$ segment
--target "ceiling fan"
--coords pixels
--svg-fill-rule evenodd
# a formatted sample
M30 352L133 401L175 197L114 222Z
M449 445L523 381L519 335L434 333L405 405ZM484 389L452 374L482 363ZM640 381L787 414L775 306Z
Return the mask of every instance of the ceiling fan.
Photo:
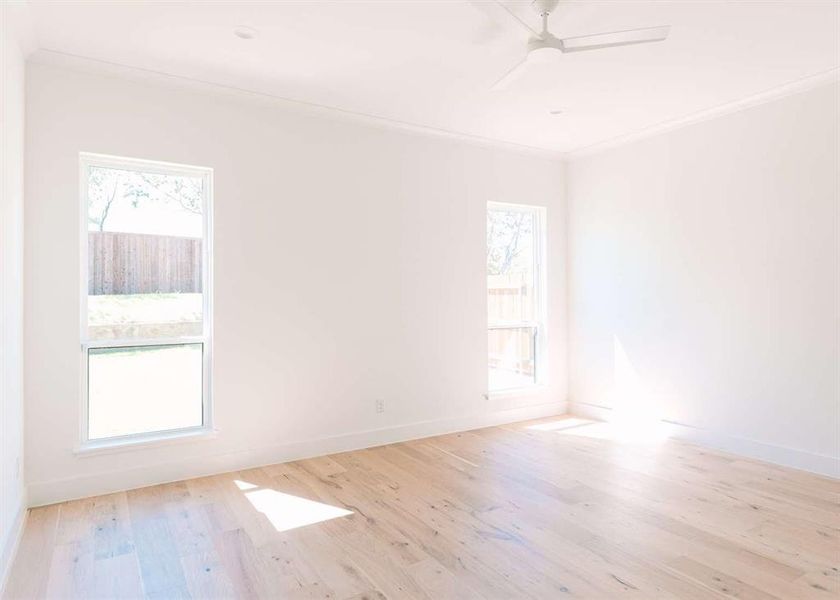
M559 0L532 0L531 6L542 19L542 31L536 31L499 0L494 0L495 4L503 9L506 15L531 34L527 44L525 57L494 84L491 89L500 90L507 87L533 65L542 63L559 53L575 52L661 41L666 40L671 26L660 26L557 39L548 29L548 20L551 13L559 4Z

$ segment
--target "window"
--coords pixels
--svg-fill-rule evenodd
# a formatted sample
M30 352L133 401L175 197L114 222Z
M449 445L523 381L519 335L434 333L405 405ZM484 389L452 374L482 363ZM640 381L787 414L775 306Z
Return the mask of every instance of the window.
M82 297L81 306L83 378L82 447L180 435L202 431L210 426L211 297L211 214L212 173L209 169L95 155L81 155L82 238Z
M489 391L496 391L527 387L540 383L545 357L544 303L541 298L544 291L544 280L542 264L544 208L490 202L487 217L488 368L489 372Z

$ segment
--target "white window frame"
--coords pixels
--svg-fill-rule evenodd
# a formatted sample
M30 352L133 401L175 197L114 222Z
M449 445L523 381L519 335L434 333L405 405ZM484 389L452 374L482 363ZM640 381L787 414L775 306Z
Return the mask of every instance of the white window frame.
M79 160L80 232L80 300L81 378L80 443L75 452L81 454L122 447L145 446L159 442L168 442L182 438L213 436L212 367L213 319L213 203L213 169L209 168L83 152ZM88 173L91 166L169 175L202 178L202 206L203 226L202 249L202 334L198 336L186 336L159 338L141 338L90 340L88 330L88 296L89 284L88 261ZM138 433L91 440L89 434L88 359L90 350L104 348L202 344L202 425L163 431Z
M527 385L509 388L489 389L489 362L487 368L488 396L501 396L537 390L548 384L547 353L548 346L547 331L546 272L545 258L546 250L546 209L542 206L497 202L487 202L487 211L522 212L534 215L534 272L535 276L534 287L534 295L536 300L535 319L530 321L505 321L491 322L488 315L487 330L534 328L534 366L535 372L534 381Z

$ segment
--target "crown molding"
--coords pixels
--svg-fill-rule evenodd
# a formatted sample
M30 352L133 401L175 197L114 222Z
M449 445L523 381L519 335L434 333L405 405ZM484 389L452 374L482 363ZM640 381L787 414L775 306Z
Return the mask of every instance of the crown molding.
M36 50L38 46L37 38L34 25L29 7L25 0L0 0L0 27L3 27L5 34L10 36L17 44L25 59Z
M573 160L595 154L647 138L740 111L788 96L840 81L840 66L808 76L720 105L661 122L630 133L611 138L565 153L564 159Z
M236 86L224 84L67 53L46 48L39 48L26 57L28 62L176 88L197 92L259 101L306 114L354 122L370 126L430 137L453 140L475 146L506 151L560 161L571 161L701 122L709 120L788 96L840 81L840 67L829 69L729 102L645 127L635 131L610 138L565 152L546 148L537 147L403 121L361 112L289 98Z
M40 48L28 56L27 61L36 64L69 69L94 74L148 83L202 93L266 102L284 109L306 114L355 122L370 126L430 137L453 140L476 146L557 160L563 159L564 154L558 151L479 136L462 132L428 126L346 109L289 98L236 86L219 83L82 56L45 48Z

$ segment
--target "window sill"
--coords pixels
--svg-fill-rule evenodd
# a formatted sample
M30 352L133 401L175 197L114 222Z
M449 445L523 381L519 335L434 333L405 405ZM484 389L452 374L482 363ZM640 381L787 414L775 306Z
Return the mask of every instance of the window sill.
M528 386L490 391L484 397L488 399L495 398L503 398L521 396L528 396L543 393L547 391L547 386L542 384L537 384Z
M144 435L131 436L86 442L74 449L73 453L79 457L85 457L116 453L133 450L145 449L186 442L207 440L216 438L218 433L217 429L205 427Z

